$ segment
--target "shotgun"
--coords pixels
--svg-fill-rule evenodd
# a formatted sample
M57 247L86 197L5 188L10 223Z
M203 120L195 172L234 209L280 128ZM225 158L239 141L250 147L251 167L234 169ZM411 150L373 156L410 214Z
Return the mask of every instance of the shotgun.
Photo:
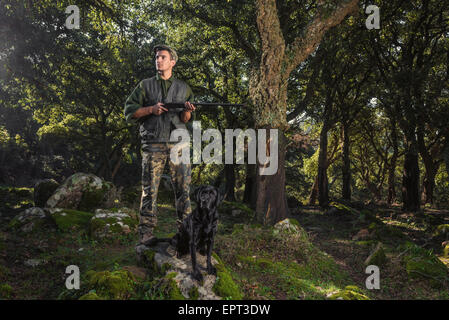
M210 108L214 109L219 106L224 107L243 107L246 105L242 104L221 103L196 102L191 102L195 107L199 106L202 108L200 109L205 108L209 109ZM168 112L179 112L185 110L184 103L164 103L164 107L170 111Z

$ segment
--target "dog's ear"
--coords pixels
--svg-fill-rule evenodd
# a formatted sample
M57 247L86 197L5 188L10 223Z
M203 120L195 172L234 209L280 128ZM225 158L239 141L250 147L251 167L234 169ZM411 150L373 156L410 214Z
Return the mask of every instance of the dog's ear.
M200 195L204 186L200 186L196 188L194 192L194 200L198 203L200 203Z

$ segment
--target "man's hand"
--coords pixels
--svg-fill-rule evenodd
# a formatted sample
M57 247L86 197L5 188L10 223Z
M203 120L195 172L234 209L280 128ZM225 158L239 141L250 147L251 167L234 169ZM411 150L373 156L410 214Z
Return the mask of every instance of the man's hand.
M190 112L195 110L196 109L194 105L188 101L186 102L185 103L185 108L186 110L184 111Z
M180 115L180 120L184 123L186 123L190 120L191 116L191 112L195 110L196 109L194 105L187 101L186 103L185 101L185 110L182 111Z
M151 114L159 115L165 112L169 110L163 107L164 104L160 102L159 102L155 105L150 107L151 109Z

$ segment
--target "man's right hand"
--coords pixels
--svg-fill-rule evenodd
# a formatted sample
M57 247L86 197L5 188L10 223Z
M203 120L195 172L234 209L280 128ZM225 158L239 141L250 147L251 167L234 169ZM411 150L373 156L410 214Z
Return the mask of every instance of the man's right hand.
M158 115L162 114L162 113L167 111L169 110L162 106L165 104L159 102L153 106L149 107L151 108L151 114Z

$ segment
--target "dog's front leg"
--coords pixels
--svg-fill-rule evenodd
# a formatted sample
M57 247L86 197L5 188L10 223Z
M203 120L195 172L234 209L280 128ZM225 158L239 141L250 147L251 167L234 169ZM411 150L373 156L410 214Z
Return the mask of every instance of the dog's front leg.
M207 270L208 274L211 274L216 275L216 268L212 265L211 261L211 257L214 240L215 234L215 232L213 232L211 237L207 240Z
M203 281L203 277L197 265L196 256L196 238L198 235L196 234L194 229L192 227L192 235L190 238L190 249L192 265L193 274L193 278L199 281Z

